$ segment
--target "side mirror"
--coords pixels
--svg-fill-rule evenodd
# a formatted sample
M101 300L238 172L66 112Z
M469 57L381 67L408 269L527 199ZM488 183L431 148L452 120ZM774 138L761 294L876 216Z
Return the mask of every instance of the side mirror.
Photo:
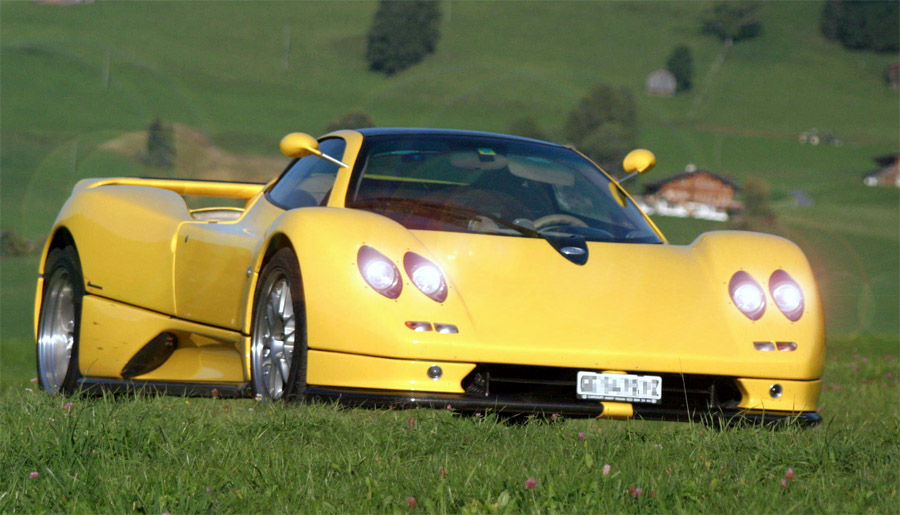
M636 173L641 174L645 173L654 167L656 163L656 157L651 151L643 149L635 149L626 155L623 161L623 168L625 172L631 174Z
M319 142L307 133L290 133L282 139L280 143L281 152L287 157L300 158L312 155L317 156L328 161L345 168L350 166L333 157L323 153L319 149Z
M318 148L318 141L313 137L308 134L302 133L290 133L281 140L280 145L281 152L287 157L300 158L310 155L322 155Z

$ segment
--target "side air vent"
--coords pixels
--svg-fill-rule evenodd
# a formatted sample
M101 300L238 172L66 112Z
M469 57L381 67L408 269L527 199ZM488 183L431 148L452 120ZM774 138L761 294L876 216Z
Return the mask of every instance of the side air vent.
M121 371L121 376L125 379L130 379L150 372L158 368L168 360L174 352L177 347L177 338L175 334L168 332L163 332L155 337L137 352L129 361Z

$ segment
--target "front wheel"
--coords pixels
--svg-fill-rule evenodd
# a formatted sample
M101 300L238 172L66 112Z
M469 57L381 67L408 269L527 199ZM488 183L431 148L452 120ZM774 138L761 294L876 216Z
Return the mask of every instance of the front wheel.
M45 266L42 300L39 317L37 347L37 371L39 384L42 389L50 393L73 393L81 376L78 366L78 341L80 330L81 309L84 292L84 284L78 254L73 246L54 249L49 253Z
M306 359L307 351L305 313L302 284L297 258L292 249L284 248L275 253L262 270L254 298L251 356L252 383L255 394L266 400L275 400L303 395L306 384Z

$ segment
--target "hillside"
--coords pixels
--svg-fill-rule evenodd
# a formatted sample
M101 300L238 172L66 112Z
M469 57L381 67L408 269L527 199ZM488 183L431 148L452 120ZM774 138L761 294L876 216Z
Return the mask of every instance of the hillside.
M727 49L721 67L712 66L725 50L718 41L699 33L697 19L708 4L693 2L444 2L438 51L414 68L389 78L366 71L364 38L376 4L371 2L119 2L66 6L0 2L0 179L0 225L36 239L45 234L76 179L93 175L159 175L133 158L139 135L157 115L199 137L179 139L178 175L207 178L209 153L232 159L231 177L246 163L249 180L278 173L284 161L277 153L277 140L295 129L320 134L328 122L350 109L364 109L382 126L429 126L504 131L519 117L532 117L557 140L567 112L593 84L602 81L631 87L638 99L641 145L654 150L660 163L653 178L681 171L690 162L738 179L759 176L771 182L781 225L775 230L792 238L806 250L821 279L830 332L838 334L900 334L900 201L897 190L863 187L860 175L873 168L872 157L897 150L900 143L900 101L881 79L884 67L898 55L851 53L818 36L819 2L764 3L765 34ZM694 50L696 90L672 99L648 97L642 93L646 73L663 66L673 47L684 42ZM659 221L675 243L687 243L701 231L723 228L720 224L664 219ZM831 131L846 143L841 148L800 145L796 135L812 128ZM3 268L3 307L31 300L9 297L6 292L21 290ZM789 193L804 190L816 203L811 207L794 206ZM3 334L27 335L27 329L3 323ZM109 146L130 140L128 153ZM180 141L202 141L202 152Z

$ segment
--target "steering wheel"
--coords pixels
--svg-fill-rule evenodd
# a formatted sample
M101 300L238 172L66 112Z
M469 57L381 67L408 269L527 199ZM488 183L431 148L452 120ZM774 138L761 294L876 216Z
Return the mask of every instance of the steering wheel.
M533 221L535 228L538 230L548 227L555 226L565 226L563 225L582 227L588 227L588 225L582 220L574 216L560 213L555 213L541 217Z

